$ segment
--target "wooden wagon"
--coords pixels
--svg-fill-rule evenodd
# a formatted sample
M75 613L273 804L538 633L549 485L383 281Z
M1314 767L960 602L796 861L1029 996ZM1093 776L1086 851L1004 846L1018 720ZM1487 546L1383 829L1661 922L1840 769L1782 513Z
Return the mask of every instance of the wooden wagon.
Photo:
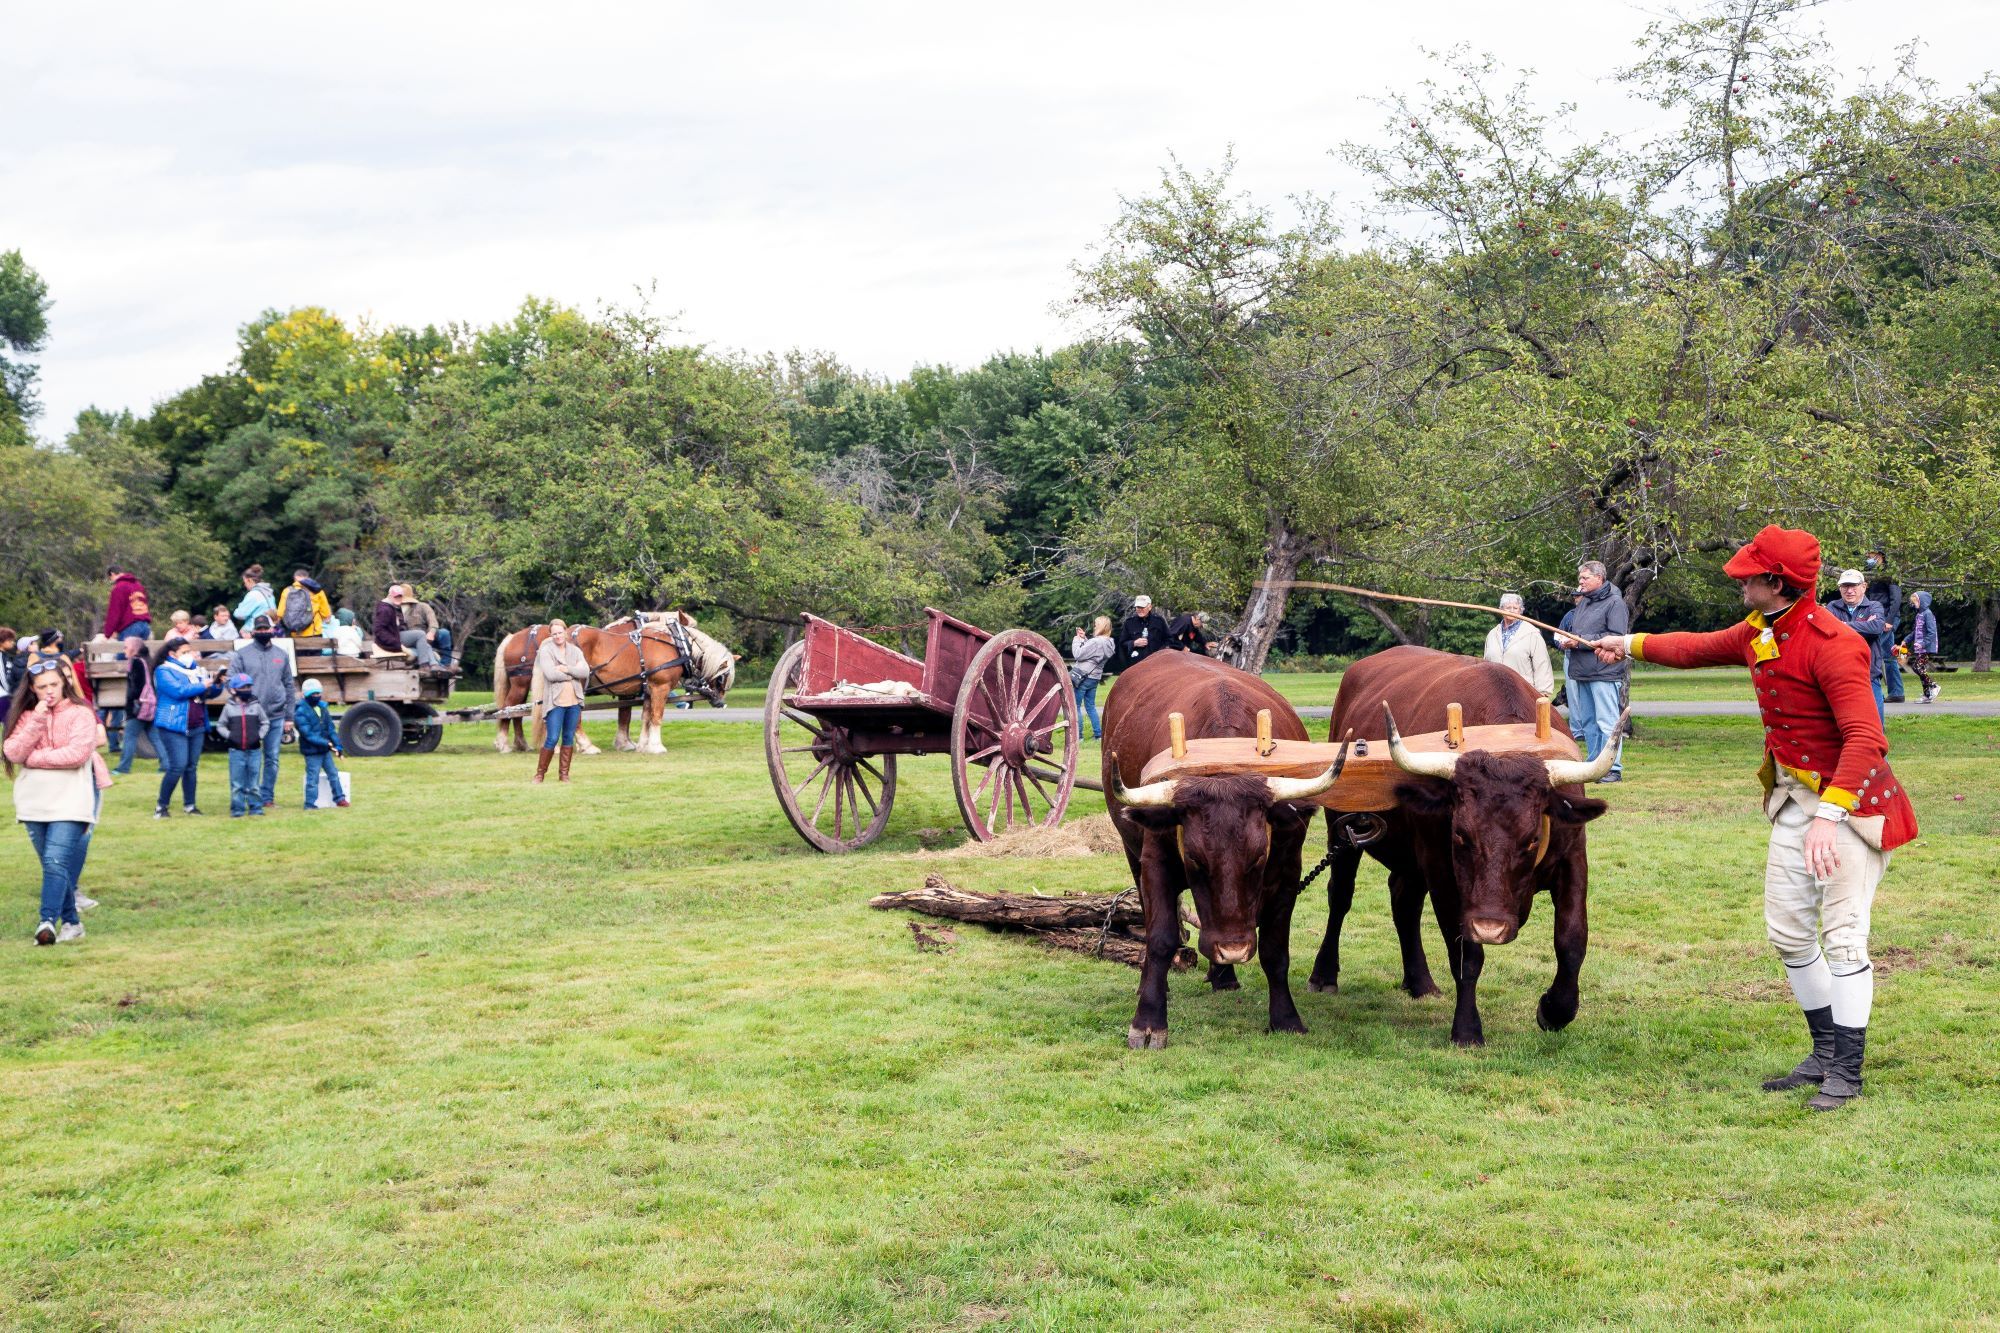
M1077 707L1065 660L1046 638L1022 628L993 634L934 609L927 609L924 657L915 659L813 615L805 615L803 637L781 656L767 691L764 716L767 759L776 795L789 820L808 844L822 851L845 853L880 837L894 803L898 756L949 752L959 812L973 837L986 841L1010 829L1059 823L1078 780Z
M337 718L342 747L352 756L378 757L403 752L429 753L440 744L442 720L438 706L448 700L453 680L419 671L413 658L402 654L351 656L332 652L333 640L319 637L291 638L298 681L319 680L324 697ZM122 727L125 718L127 661L122 641L99 638L87 645L86 658L93 688L113 732ZM237 643L194 638L205 670L222 670ZM142 737L138 748L144 757L152 758L150 737ZM164 640L145 641L149 657L157 653Z

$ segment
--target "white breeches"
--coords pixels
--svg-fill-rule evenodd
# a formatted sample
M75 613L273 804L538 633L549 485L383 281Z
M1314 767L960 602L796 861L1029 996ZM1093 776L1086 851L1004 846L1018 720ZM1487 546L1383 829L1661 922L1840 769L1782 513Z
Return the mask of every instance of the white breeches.
M1836 973L1869 965L1868 942L1872 901L1889 864L1889 854L1869 846L1850 820L1837 825L1836 846L1840 865L1830 878L1816 879L1807 868L1802 845L1819 803L1816 795L1781 770L1766 809L1773 819L1766 866L1765 909L1768 938L1785 962L1797 965L1812 959L1822 950Z

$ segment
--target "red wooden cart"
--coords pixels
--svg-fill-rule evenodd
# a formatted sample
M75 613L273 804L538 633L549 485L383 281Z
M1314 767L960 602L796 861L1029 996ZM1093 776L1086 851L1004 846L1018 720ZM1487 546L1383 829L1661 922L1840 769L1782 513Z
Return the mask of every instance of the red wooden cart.
M921 661L808 613L802 638L781 656L767 691L764 716L767 759L777 797L791 823L810 845L828 853L855 850L880 837L894 803L897 756L949 751L960 814L973 837L986 841L1011 828L1059 823L1077 781L1077 705L1064 659L1047 639L1023 628L993 634L933 609L926 609L926 647Z

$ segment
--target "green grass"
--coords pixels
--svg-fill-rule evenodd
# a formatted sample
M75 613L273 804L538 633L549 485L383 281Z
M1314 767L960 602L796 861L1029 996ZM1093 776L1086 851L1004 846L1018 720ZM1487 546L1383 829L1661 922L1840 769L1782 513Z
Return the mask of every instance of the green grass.
M0 840L15 904L0 955L0 1324L9 1327L1121 1328L1978 1327L2000 1322L2000 1012L1991 876L2000 856L2000 725L1926 716L1890 724L1927 836L1898 855L1873 917L1880 976L1867 1097L1831 1118L1755 1086L1798 1056L1802 1028L1762 936L1753 718L1650 722L1593 833L1594 930L1579 1020L1559 1036L1535 1029L1533 1003L1553 969L1545 906L1514 945L1491 952L1481 991L1489 1046L1469 1053L1449 1045L1447 1004L1403 997L1379 874L1366 873L1349 926L1340 995L1303 988L1324 905L1312 894L1297 928L1294 979L1309 1035L1266 1035L1261 974L1217 997L1194 975L1175 978L1170 1049L1126 1051L1136 973L968 927L948 955L917 952L901 915L869 910L867 896L940 869L966 887L1098 891L1124 883L1122 860L920 860L919 829L956 827L944 759L907 760L889 838L846 859L808 853L778 815L753 727L688 723L668 731L669 757L580 759L577 785L530 789L528 758L494 756L486 728L455 728L438 754L357 762L354 809L303 815L290 754L273 818L148 821L152 785L134 778L113 789L85 882L102 903L81 946L32 947L34 866L23 835ZM209 759L203 801L226 808L220 765Z

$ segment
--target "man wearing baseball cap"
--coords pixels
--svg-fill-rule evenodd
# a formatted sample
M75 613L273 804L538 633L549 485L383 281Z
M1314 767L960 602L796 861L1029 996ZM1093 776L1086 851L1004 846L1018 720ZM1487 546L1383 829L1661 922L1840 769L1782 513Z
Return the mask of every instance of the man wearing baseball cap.
M1601 638L1595 648L1604 661L1634 659L1680 668L1748 664L1764 726L1764 811L1772 826L1766 865L1765 907L1768 936L1780 956L1811 1035L1812 1051L1793 1071L1763 1083L1772 1092L1818 1083L1820 1091L1807 1103L1815 1110L1834 1110L1860 1094L1873 979L1867 944L1871 903L1894 849L1917 836L1917 821L1905 789L1886 761L1887 741L1871 683L1871 651L1860 635L1814 600L1821 550L1813 534L1768 525L1726 562L1723 573L1739 582L1750 613L1744 623L1713 633L1634 634Z
M1891 653L1893 629L1881 604L1867 596L1865 575L1858 569L1847 569L1838 577L1839 599L1827 606L1827 610L1860 634L1871 648L1871 683L1879 717L1886 727L1885 697L1882 686L1883 658Z

